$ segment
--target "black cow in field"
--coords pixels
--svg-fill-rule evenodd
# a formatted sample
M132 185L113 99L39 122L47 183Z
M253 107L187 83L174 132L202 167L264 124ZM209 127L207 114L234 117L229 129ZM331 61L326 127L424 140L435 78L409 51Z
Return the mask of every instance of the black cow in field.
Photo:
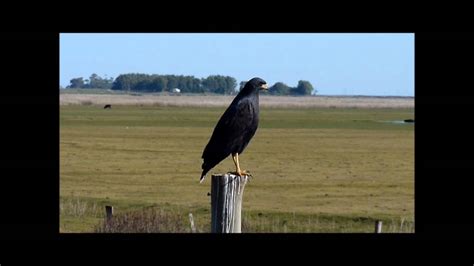
M413 123L416 121L413 119L405 119L404 122L407 123Z
M109 108L110 110L111 106L112 105L108 104L104 106L104 109L108 109Z

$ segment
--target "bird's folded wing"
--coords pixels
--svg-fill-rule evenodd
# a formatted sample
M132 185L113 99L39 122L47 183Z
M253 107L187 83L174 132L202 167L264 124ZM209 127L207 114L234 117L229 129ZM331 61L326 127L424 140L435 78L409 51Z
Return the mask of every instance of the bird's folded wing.
M215 128L212 136L203 154L203 156L210 153L228 155L237 141L238 143L248 130L249 116L253 114L249 107L249 103L244 100L231 105L222 116Z

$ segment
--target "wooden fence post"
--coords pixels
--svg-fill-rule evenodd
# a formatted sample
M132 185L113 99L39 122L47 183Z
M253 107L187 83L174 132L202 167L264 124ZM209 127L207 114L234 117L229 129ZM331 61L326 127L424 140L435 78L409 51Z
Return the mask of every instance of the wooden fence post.
M375 233L381 233L382 231L382 221L377 220L375 224Z
M113 206L105 206L106 214L106 219L107 223L109 223L113 216Z
M249 176L239 176L228 173L224 175L212 175L211 196L211 233L241 233L241 217L242 201L244 188L248 180Z
M194 223L194 221L192 213L189 213L189 218L191 226L191 231L192 233L196 233L196 229Z

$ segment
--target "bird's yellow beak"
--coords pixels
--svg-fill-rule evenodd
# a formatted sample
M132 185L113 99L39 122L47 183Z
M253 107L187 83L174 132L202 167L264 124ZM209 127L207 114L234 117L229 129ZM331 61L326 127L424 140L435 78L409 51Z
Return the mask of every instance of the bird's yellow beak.
M268 90L268 85L267 84L264 84L259 88L263 90Z

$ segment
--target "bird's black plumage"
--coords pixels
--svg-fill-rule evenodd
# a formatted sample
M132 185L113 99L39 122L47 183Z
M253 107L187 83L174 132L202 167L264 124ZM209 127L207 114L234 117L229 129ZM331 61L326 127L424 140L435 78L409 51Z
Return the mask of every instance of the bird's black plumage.
M202 154L203 159L201 181L205 176L207 172L231 154L241 154L247 146L257 130L259 121L259 89L266 89L266 82L260 78L254 78L248 81L226 110L218 122L209 141Z

